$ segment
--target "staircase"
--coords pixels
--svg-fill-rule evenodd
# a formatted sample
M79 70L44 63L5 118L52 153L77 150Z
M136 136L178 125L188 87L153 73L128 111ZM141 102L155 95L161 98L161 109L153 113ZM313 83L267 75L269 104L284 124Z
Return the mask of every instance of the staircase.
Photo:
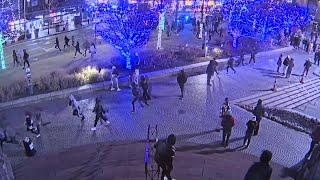
M265 107L283 109L293 109L311 101L320 97L320 78L306 79L304 83L297 83L287 86L280 88L276 92L270 91L261 93L250 96L232 101L235 105L246 105L255 106L258 100L261 99Z

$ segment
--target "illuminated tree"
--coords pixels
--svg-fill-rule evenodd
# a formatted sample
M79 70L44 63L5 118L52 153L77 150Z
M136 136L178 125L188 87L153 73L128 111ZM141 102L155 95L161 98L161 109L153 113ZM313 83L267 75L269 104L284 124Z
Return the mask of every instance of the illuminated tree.
M122 4L118 6L110 5L99 5L99 17L100 21L97 25L97 33L99 33L104 40L120 51L126 62L126 68L130 70L135 63L132 53L133 49L139 48L145 45L149 41L152 31L155 30L158 24L158 12L147 7L139 5L140 4L134 5L126 6Z

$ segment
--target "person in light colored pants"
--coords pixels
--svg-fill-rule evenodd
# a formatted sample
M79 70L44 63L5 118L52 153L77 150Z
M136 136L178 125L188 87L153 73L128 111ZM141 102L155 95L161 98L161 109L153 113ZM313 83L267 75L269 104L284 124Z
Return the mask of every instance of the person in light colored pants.
M115 90L120 91L121 89L120 90L118 80L119 72L116 70L118 69L114 66L112 66L111 79L111 91Z

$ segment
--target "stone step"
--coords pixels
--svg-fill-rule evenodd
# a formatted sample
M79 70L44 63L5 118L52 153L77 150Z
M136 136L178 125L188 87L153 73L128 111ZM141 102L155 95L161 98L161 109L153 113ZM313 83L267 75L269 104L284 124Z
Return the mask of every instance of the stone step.
M302 88L300 88L294 91L286 93L280 96L278 96L274 98L263 101L265 106L272 107L279 105L280 104L286 103L304 95L314 91L317 90L319 90L320 82L316 82L318 83L313 84L310 86Z
M283 88L278 88L278 91L276 92L272 92L274 91L260 93L250 96L242 98L232 101L233 103L238 104L240 103L241 104L245 102L245 101L256 100L260 99L262 97L271 95L275 94L280 93L285 90L289 90L299 88L301 85L300 81L299 83L295 83L288 86L282 87ZM305 81L304 85L307 86L310 84L317 82L319 82L320 80L319 78L312 78L314 79L309 79Z
M302 88L301 87L307 88L311 86L313 86L320 83L320 79L312 81L306 84L297 83L299 84L293 87L287 88L280 91L279 89L277 92L272 92L266 95L257 97L246 101L242 101L242 104L246 104L248 105L257 103L258 99L262 99L263 101L284 95L288 94L289 93L293 93L298 90Z
M286 107L292 109L293 109L309 102L320 97L320 93L319 92L313 96L309 97L298 102L294 104L292 104Z
M298 95L299 96L290 97L286 98L286 101L282 101L276 105L275 106L275 107L280 108L284 108L290 105L305 99L311 96L315 95L319 93L319 87L315 87L311 89Z

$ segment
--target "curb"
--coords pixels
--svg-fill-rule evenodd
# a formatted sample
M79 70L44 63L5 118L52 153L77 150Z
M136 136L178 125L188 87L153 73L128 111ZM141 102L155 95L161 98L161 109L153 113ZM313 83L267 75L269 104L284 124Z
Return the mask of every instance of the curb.
M71 94L77 95L97 91L107 89L111 85L110 81L106 81L97 83L93 84L90 84L78 87L66 89L59 91L43 94L22 98L8 102L0 103L0 111L11 108L19 107L36 103L43 101L50 100L67 97ZM201 58L204 62L183 66L146 73L142 75L148 76L150 80L159 79L176 75L180 70L184 69L186 73L192 75L201 74L204 72L209 60L213 58L211 57ZM286 52L290 51L294 49L293 47L284 47L286 48L281 48L269 51L261 52L256 55L257 58L260 57L281 52ZM227 64L228 58L218 59L217 62L219 63L218 68L220 70L224 68ZM123 77L119 79L119 84L122 86L126 86L128 82L128 77ZM245 55L245 59L250 58L250 55Z

